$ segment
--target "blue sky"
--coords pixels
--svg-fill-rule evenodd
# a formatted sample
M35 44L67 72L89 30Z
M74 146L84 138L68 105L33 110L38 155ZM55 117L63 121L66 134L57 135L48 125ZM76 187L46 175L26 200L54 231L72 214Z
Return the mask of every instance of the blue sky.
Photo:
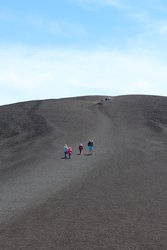
M167 0L161 0L64 0L60 1L52 0L0 0L0 105L22 101L41 99L57 98L84 95L109 95L142 94L167 95Z

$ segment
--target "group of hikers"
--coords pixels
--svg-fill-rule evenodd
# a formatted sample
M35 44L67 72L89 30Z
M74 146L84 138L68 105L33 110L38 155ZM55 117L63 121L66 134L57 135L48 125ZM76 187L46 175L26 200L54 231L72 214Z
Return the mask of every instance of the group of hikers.
M64 147L64 155L66 160L67 158L67 154L68 156L68 158L71 159L72 153L72 147L71 146L67 146L67 144L65 144ZM93 140L89 140L87 145L88 145L89 152L92 154L93 150ZM81 156L82 152L83 148L84 148L82 143L80 144L79 145L79 153Z

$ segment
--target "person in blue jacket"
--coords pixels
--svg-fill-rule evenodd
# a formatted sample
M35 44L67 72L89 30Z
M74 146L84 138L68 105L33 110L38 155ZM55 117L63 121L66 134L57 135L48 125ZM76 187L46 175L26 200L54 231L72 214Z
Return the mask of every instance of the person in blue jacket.
M89 140L88 145L89 152L92 153L93 151L93 140Z

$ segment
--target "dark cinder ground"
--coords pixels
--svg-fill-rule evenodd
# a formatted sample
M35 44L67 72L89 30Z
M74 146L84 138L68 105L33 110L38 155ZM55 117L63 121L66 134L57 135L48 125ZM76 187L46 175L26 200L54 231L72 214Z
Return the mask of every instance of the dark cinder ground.
M136 95L112 97L110 101L100 102L102 97L94 96L52 100L35 101L3 106L0 107L0 237L0 249L4 250L9 249L38 249L42 250L63 249L78 249L149 250L167 249L167 115L167 97ZM63 147L65 143L72 146L73 151L72 160L64 160ZM94 153L90 156L87 147L87 140L94 138ZM78 155L78 143L84 143L83 155Z

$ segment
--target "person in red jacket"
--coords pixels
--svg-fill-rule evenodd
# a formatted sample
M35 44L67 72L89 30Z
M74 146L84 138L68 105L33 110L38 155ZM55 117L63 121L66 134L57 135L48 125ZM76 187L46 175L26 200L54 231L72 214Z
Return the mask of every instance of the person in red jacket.
M70 145L68 149L69 159L71 159L72 151L72 147Z
M80 155L81 155L83 148L83 144L80 144L79 147Z

